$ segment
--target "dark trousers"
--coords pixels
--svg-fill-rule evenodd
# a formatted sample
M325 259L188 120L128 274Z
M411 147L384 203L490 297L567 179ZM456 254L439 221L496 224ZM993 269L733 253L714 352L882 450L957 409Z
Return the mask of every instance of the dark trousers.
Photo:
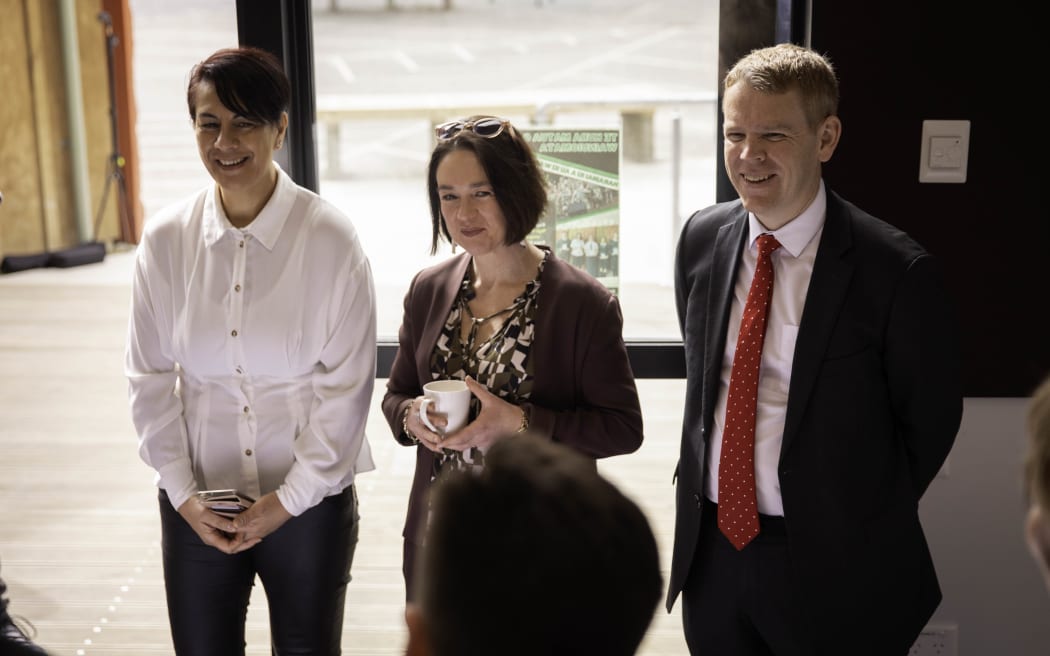
M7 587L5 583L1 577L0 580L0 616L6 615L6 610L8 603L6 593Z
M172 506L165 491L159 493L164 573L169 619L176 654L190 656L236 656L245 654L245 624L252 588L257 574L267 596L273 656L311 655L331 656L340 654L346 588L358 536L358 507L353 485L337 495L329 496L316 506L291 519L250 550L230 556L204 543Z
M415 601L417 595L415 593L416 566L422 547L406 538L403 543L403 563L402 570L405 583L406 602L411 602Z
M784 518L760 515L760 534L739 552L717 527L717 506L708 500L704 502L699 541L688 579L682 591L683 628L691 656L808 656L814 652L805 642L805 632L791 580L790 555Z

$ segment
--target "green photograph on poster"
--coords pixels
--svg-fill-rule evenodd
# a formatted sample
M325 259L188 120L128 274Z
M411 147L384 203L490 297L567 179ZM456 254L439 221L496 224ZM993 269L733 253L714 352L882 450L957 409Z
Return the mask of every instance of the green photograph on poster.
M534 127L520 130L535 152L548 180L548 206L529 238L532 242L549 246L559 258L591 274L614 293L619 291L619 182L621 133L619 129Z

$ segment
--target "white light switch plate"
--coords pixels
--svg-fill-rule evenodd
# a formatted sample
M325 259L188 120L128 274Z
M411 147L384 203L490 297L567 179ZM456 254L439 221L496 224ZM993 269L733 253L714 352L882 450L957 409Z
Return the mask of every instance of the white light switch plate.
M921 183L962 183L966 182L970 125L969 120L923 120L919 177Z

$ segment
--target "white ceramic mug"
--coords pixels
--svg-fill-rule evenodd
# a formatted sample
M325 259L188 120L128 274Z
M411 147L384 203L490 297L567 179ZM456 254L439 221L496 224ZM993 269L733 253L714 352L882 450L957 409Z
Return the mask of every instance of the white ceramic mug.
M423 385L424 398L419 406L419 419L432 431L442 435L454 432L465 426L468 419L470 406L471 394L465 382L461 380L436 380ZM427 407L432 405L433 412L445 415L447 423L444 429L439 429L430 422L427 416Z

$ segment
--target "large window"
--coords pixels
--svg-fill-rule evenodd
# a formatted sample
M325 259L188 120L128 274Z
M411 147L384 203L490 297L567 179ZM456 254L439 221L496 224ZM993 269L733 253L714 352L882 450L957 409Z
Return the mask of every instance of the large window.
M320 193L343 209L357 225L373 264L379 300L379 335L387 343L394 341L401 318L401 301L413 273L449 254L448 248L429 256L430 224L425 195L425 166L432 144L432 125L474 111L499 113L522 127L613 130L621 133L615 216L575 216L566 233L618 238L615 286L623 307L628 341L679 341L672 289L672 255L682 219L715 199L717 6L716 0L452 0L444 10L445 0L314 0L311 11L317 114L315 130ZM130 0L135 26L136 78L143 200L147 218L166 204L210 182L196 154L184 93L189 67L216 49L238 43L238 3L189 0L174 6L162 0ZM171 31L176 11L179 24L193 23L193 31Z
M447 248L430 257L430 222L425 192L425 166L432 144L432 125L473 112L501 114L520 127L539 125L572 129L595 128L622 131L617 216L575 216L570 224L572 236L618 237L618 289L625 316L625 336L631 340L679 340L673 302L672 269L674 245L682 217L714 199L715 162L717 3L713 0L669 0L639 3L634 0L453 0L445 11L444 0L340 1L313 4L314 59L318 114L317 130L321 193L344 209L354 220L370 253L378 291L380 337L394 339L402 315L401 301L412 273L450 254Z
M134 81L141 180L140 194L146 221L161 208L186 196L212 182L198 155L193 128L187 109L186 88L191 67L218 49L237 45L237 17L235 1L217 2L210 0L186 0L176 3L165 0L128 0L133 23Z

